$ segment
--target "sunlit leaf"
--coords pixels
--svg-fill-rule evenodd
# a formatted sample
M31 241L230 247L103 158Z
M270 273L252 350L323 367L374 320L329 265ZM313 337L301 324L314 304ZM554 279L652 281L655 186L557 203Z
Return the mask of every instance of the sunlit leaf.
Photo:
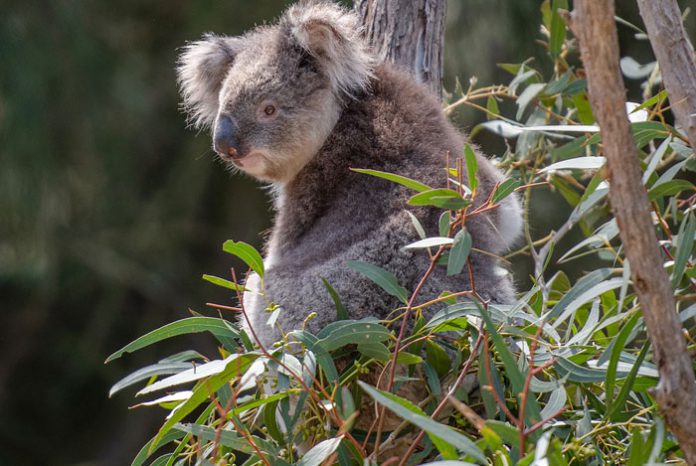
M445 245L449 245L453 244L455 240L451 238L445 237L430 237L409 244L403 247L406 249L423 249L433 247L437 247Z
M209 332L216 336L228 338L237 338L239 335L238 331L233 327L231 323L223 319L206 317L190 317L163 326L137 339L114 353L107 358L105 364L120 357L124 354L133 352L163 340L176 336L187 334L205 332Z
M381 171L368 169L361 169L351 168L352 171L377 177L388 180L419 192L428 191L434 189L429 186L403 176Z
M433 206L445 209L454 210L462 209L468 206L470 202L466 200L457 192L451 189L443 188L438 189L434 189L422 192L411 197L408 202L409 205L420 206Z
M319 466L335 452L342 440L342 437L338 437L325 440L320 442L308 451L300 460L297 464L299 466Z
M249 267L261 277L263 278L264 274L264 266L262 257L258 251L252 246L244 242L236 242L229 240L223 244L223 251L236 256L246 263Z
M236 291L243 292L247 290L243 286L222 278L210 275L204 275L201 277L205 280L218 286Z

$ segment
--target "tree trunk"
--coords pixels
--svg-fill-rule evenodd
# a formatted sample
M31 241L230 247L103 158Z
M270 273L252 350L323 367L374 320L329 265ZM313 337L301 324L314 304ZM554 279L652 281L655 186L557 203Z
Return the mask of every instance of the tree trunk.
M572 28L579 41L581 55L586 71L590 102L600 128L604 152L607 162L610 187L609 195L613 213L618 223L621 240L630 264L633 285L636 291L652 345L654 361L658 367L660 379L654 393L658 404L668 426L676 436L689 464L696 465L696 387L692 365L675 308L673 291L664 267L645 189L643 185L637 150L632 137L625 107L625 92L619 67L618 39L615 25L613 0L591 1L576 1L571 21Z
M640 13L644 21L651 44L659 64L663 80L677 123L682 127L690 142L692 148L696 148L696 63L694 59L694 50L689 42L683 25L679 8L676 0L638 0Z
M362 20L365 30L366 37L380 59L397 64L412 72L419 81L424 83L440 98L442 93L443 56L445 23L446 0L355 0L355 8Z

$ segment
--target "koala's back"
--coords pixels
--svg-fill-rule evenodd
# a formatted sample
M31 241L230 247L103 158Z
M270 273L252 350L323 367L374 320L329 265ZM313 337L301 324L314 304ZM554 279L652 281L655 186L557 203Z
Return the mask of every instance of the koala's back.
M353 172L349 168L367 168L396 173L435 187L445 186L447 173L445 169L448 154L452 159L461 156L465 139L446 119L436 98L407 74L389 65L379 65L369 89L348 102L332 132L319 152L292 181L278 191L276 222L268 245L265 290L267 299L282 306L279 323L284 331L300 328L310 311L318 315L307 324L314 332L335 319L334 306L320 278L326 279L338 292L354 318L373 316L383 318L398 305L397 300L345 265L347 260L360 260L373 263L395 274L401 284L411 292L429 264L426 253L402 249L404 245L419 239L406 210L406 201L413 193L405 188L383 180ZM509 276L500 273L495 258L474 251L471 256L477 293L495 302L505 302L512 299L513 290ZM499 210L469 219L466 226L473 238L474 248L499 254L516 232L499 232L503 217ZM458 291L470 289L467 273L448 277L440 266L418 298L419 303L445 290ZM484 202L501 176L488 160L479 155L477 204ZM267 344L279 336L265 325L266 316L261 303L255 303L256 309L250 309L251 323ZM438 219L442 211L434 208L410 208L425 227L429 236L436 236ZM514 204L513 215L520 215Z

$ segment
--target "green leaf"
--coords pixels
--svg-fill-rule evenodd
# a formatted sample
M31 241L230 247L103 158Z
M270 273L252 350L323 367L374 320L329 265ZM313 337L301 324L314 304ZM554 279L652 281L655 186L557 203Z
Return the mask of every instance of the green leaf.
M389 360L391 356L391 354L388 349L383 343L379 342L371 342L367 343L358 344L357 348L360 353L367 357L372 358L378 361L385 362Z
M406 351L401 351L397 356L397 364L411 365L423 363L423 359L419 356L415 354L410 353Z
M337 321L345 320L349 320L349 315L338 294L336 291L326 279L320 276L322 282L327 290L335 306L337 315L336 318Z
M420 192L428 191L434 189L429 186L414 180L398 175L391 173L376 170L366 169L359 169L351 168L352 171L377 177L388 180L414 190Z
M514 393L519 394L524 391L525 378L518 366L507 344L500 334L498 333L489 313L480 303L476 302L479 308L481 316L485 323L486 328L501 360L502 360L507 376L511 382ZM538 403L534 396L527 396L526 419L530 426L542 420Z
M241 375L248 367L260 355L253 353L247 353L230 360L224 370L198 383L194 388L191 397L180 405L170 413L170 415L153 440L153 444L158 444L161 439L180 421L207 399L225 384L229 382L234 376ZM178 427L181 431L186 429Z
M264 277L264 266L262 257L258 251L252 246L244 242L236 242L229 240L223 244L223 251L236 256L246 263L248 266L262 278Z
M605 371L581 366L563 357L559 357L554 365L554 367L558 372L561 377L566 377L568 381L582 383L590 383L599 382L605 380Z
M166 466L168 462L174 459L172 453L168 453L161 456L157 458L150 463L150 466Z
M205 274L201 277L205 280L218 286L236 291L243 292L247 290L243 286L222 278L210 275Z
M548 97L553 96L560 93L565 90L568 85L569 85L572 72L568 71L559 78L552 81L547 84L543 91L542 95Z
M500 115L500 113L499 107L497 101L494 96L489 96L487 100L487 106L486 104L487 112L487 119L496 118Z
M442 461L438 461L426 463L423 463L422 466L476 466L474 465L476 464L467 462L455 460L446 460Z
M263 424L267 429L272 439L273 439L282 445L286 440L285 435L281 431L277 423L276 412L278 402L277 400L271 402L264 406L262 414Z
M192 363L180 362L173 363L161 363L147 366L136 371L123 378L113 385L109 392L109 397L111 397L118 392L143 380L147 380L153 377L164 375L168 375L175 374L188 369L192 368Z
M443 188L438 189L434 189L422 192L410 198L408 202L409 205L420 206L434 206L440 208L451 210L457 210L462 209L468 206L470 202L466 200L457 192L451 189Z
M561 386L552 391L550 397L548 401L544 407L541 412L541 417L545 420L550 418L560 411L566 403L567 399L565 388Z
M492 204L496 204L504 199L514 192L521 184L519 181L512 179L507 179L499 184L495 190L492 199Z
M652 97L646 100L632 111L634 112L645 109L651 107L664 100L669 96L665 88Z
M230 362L238 359L238 353L234 353L226 358L213 360L199 365L191 365L184 371L175 374L148 385L140 390L136 395L138 396L178 385L184 384L203 379L223 372L228 366Z
M694 185L690 181L679 179L675 179L652 187L648 192L649 201L653 201L666 196L673 196L683 191L689 190L689 191L694 189Z
M403 419L413 424L427 432L436 445L440 442L444 441L450 444L466 454L471 456L482 463L487 464L485 456L476 444L467 437L445 425L438 422L426 416L422 410L409 401L390 393L379 390L358 380L359 386L375 400Z
M505 422L495 420L489 419L485 421L486 426L492 430L506 443L512 446L512 447L519 448L519 432L517 428Z
M605 384L607 415L611 409L614 396L614 385L616 378L619 359L631 333L638 322L641 314L636 312L631 317L624 325L616 338L612 340L612 348L611 355L606 373Z
M124 354L133 352L163 340L176 336L207 331L218 337L232 338L236 338L240 335L230 322L219 318L201 317L192 317L179 320L163 326L137 339L114 353L107 358L105 363L108 363L120 357Z
M522 119L524 115L525 110L534 99L539 95L546 85L545 83L532 83L527 86L517 99L518 110L516 114L516 118L518 121Z
M461 273L462 270L468 259L472 246L472 238L466 229L461 229L455 236L450 252L447 265L447 275L451 276Z
M184 431L205 441L214 441L218 439L221 445L225 446L234 450L250 454L256 452L247 439L235 432L226 430L219 431L205 425L197 424L176 424L176 429ZM271 447L269 443L263 439L256 436L250 435L256 446L266 453L273 454L275 449Z
M347 261L347 266L363 275L379 286L388 293L396 297L406 305L408 301L408 293L406 289L399 284L397 279L394 274L368 262L360 261Z
M147 442L140 450L132 462L130 466L139 466L143 465L150 455L162 447L176 440L180 439L186 435L184 431L173 429L164 436L155 444L153 439Z
M550 27L549 50L550 53L554 58L559 56L566 36L566 27L564 19L560 15L558 11L559 8L568 10L568 5L567 0L553 0L551 10L551 23Z
M674 258L674 265L672 275L672 282L673 288L677 286L681 280L689 258L693 249L694 239L694 235L696 232L696 220L690 212L682 222L678 236L678 240L677 249Z
M426 340L425 344L426 350L426 360L430 366L432 366L436 371L439 377L442 377L448 373L451 367L451 359L447 352L439 345L430 340Z
M617 420L616 414L621 413L620 409L624 406L629 395L648 350L650 346L650 342L648 339L644 344L624 383L609 413L609 418L613 420Z
M327 335L318 340L316 344L327 351L333 351L349 344L355 344L359 345L363 344L378 343L387 340L390 336L390 330L374 321L339 321L345 325L335 327L331 327L332 329Z
M329 458L329 456L335 452L342 440L342 437L338 437L325 440L319 443L309 450L300 460L297 464L299 466L320 466L323 462Z
M438 222L438 229L440 236L445 237L449 235L451 216L449 211L444 211L440 216Z
M416 216L411 212L407 210L405 210L406 213L409 217L419 237L419 238L424 239L427 237L426 233L422 225Z
M478 164L476 155L474 151L469 144L465 144L464 150L465 160L467 170L467 174L470 190L475 191L478 185L477 173L478 169Z
M566 293L563 297L553 308L548 314L546 320L556 317L561 314L570 303L575 301L579 297L583 295L597 285L602 282L612 274L612 270L608 268L601 268L603 269L598 269L586 275L579 280L577 282L570 291Z

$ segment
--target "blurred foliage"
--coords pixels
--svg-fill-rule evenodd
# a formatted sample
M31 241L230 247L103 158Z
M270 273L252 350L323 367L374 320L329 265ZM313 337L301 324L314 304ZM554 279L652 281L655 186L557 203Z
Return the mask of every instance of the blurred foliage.
M107 400L108 386L127 367L138 367L153 357L137 355L121 364L102 365L108 351L156 326L187 314L185 306L202 307L202 303L227 295L192 277L214 270L222 275L232 263L214 246L231 237L260 244L260 232L269 226L268 202L250 179L229 176L212 158L207 135L186 131L182 114L178 113L174 69L177 47L207 31L236 34L276 16L289 3L275 0L180 1L3 0L0 20L0 288L3 334L0 361L0 464L124 464L132 458L146 435L154 429L160 417L142 410L128 413L126 399ZM540 67L552 66L531 40L538 36L539 4L536 0L449 0L446 87L453 90L455 75L465 82L475 74L481 82L502 82L504 74L494 63L514 61L537 53ZM643 63L649 58L649 48L633 40L632 30L621 28L623 49ZM562 220L566 211L544 207L533 223L542 231ZM477 139L489 153L504 153L500 140L481 132ZM619 14L634 23L640 22L632 1L619 0ZM455 112L456 120L471 126L483 115ZM208 339L196 339L198 346L212 348ZM523 283L527 273L522 265L518 275ZM694 16L688 18L688 29L694 31ZM158 346L164 356L174 347ZM637 82L630 91L641 93ZM576 277L583 267L574 265ZM40 438L42 449L34 448Z

